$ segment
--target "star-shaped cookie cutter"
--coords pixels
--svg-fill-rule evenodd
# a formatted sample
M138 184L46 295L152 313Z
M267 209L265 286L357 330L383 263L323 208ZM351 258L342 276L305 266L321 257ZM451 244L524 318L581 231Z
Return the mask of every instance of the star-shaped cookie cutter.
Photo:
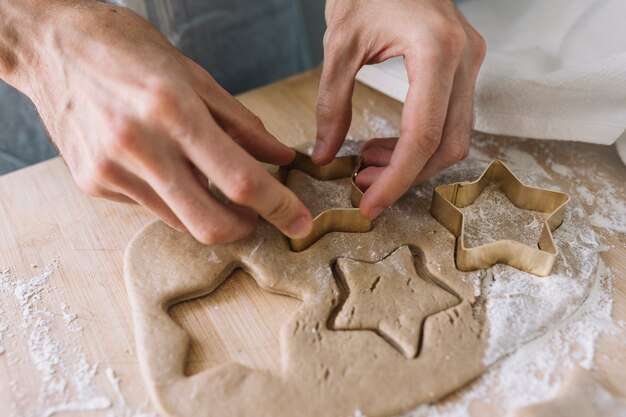
M291 249L296 252L305 250L326 234L331 232L364 233L372 230L372 221L365 218L358 209L363 194L354 182L361 166L362 158L357 155L339 157L325 165L317 165L305 154L295 150L296 156L290 164L280 167L276 175L282 183L286 183L289 170L299 170L321 181L328 181L350 177L352 186L350 197L352 207L346 208L333 208L325 210L313 219L313 227L311 233L304 238L296 239L289 239Z
M430 214L456 236L456 265L459 270L466 271L489 268L497 263L502 263L538 276L545 276L550 273L558 255L558 250L551 233L562 224L567 204L571 197L564 193L525 185L513 174L503 162L495 159L476 181L441 185L434 188ZM471 248L465 247L464 236L464 215L459 209L472 204L489 184L495 184L516 207L547 214L538 243L538 249L513 240L502 240Z

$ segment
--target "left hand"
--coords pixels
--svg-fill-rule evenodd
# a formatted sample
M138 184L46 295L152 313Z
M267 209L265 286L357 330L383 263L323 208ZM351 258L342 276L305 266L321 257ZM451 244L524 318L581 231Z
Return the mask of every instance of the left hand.
M357 185L368 188L361 202L361 213L372 220L403 195L411 186L424 181L467 156L473 119L473 96L476 79L486 51L485 41L465 19L452 1L446 0L328 0L326 4L327 30L324 39L325 59L320 83L317 107L317 139L312 160L321 164L330 162L340 148L350 127L352 112L351 101L356 74L363 65L379 63L396 56L403 56L409 80L409 87L403 111L400 138L377 138L366 143L362 150L366 168L357 176Z

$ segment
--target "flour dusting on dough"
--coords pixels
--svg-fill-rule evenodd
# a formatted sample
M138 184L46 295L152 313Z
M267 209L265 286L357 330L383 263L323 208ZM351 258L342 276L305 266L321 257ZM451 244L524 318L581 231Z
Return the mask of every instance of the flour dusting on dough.
M465 223L465 243L467 247L475 247L499 240L515 240L530 246L536 247L542 230L543 221L545 221L546 215L542 213L519 209L493 184L489 184L473 204L460 210L464 213Z
M211 252L211 253L208 258L208 262L214 264L219 264L219 263L223 262L219 255L215 252Z

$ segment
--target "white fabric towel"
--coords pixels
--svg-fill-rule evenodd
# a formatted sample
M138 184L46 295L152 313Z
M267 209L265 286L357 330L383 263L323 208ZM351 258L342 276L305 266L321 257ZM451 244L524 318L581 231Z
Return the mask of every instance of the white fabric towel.
M533 138L581 141L609 145L617 142L618 151L626 164L626 0L466 0L459 6L467 18L487 40L488 52L477 82L475 110L475 129L483 132ZM403 102L408 84L401 57L375 66L368 66L359 73L360 80Z

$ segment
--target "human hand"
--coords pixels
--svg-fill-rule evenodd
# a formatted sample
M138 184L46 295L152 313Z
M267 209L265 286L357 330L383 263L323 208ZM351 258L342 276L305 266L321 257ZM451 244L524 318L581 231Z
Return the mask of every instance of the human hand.
M295 154L266 131L260 120L218 85L212 77L199 66L181 54L149 23L128 10L94 2L75 2L67 8L61 0L49 13L54 15L47 40L37 52L36 66L12 79L34 102L54 142L58 147L79 186L89 194L123 202L138 202L176 229L189 231L199 241L208 243L232 241L251 233L259 214L290 237L304 237L312 227L311 213L293 193L263 169L256 159L273 164L287 164ZM235 204L223 204L208 191L207 177Z
M451 1L441 0L328 0L326 4L326 17L328 28L324 38L324 61L317 106L317 139L312 159L318 163L326 163L333 159L342 144L350 126L352 113L351 100L357 71L364 65L378 63L397 56L403 56L409 80L409 87L403 111L400 138L377 138L366 143L361 151L367 167L357 175L357 185L367 189L361 202L361 213L372 220L405 193L412 186L428 179L443 169L461 160L467 155L473 121L473 96L476 79L486 51L485 41L466 20Z

